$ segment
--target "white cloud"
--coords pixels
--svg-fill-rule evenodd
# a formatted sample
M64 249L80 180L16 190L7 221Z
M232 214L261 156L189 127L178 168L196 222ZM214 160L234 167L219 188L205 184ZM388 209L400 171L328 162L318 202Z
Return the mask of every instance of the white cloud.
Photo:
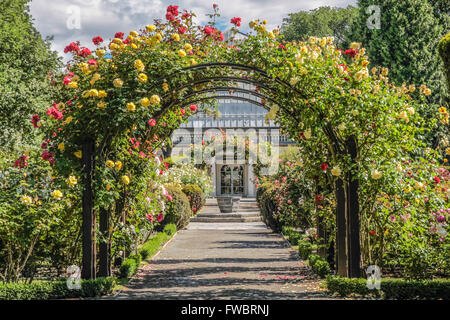
M40 31L43 36L54 36L52 47L64 56L63 49L69 42L80 40L82 45L92 47L91 37L99 35L106 39L112 38L117 31L127 32L131 30L141 28L147 24L152 23L154 19L164 19L167 5L177 5L182 9L191 10L197 14L199 23L206 24L209 19L205 14L212 12L212 0L190 0L178 1L154 0L33 0L30 7L36 28ZM214 1L219 7L221 16L218 21L219 25L228 25L231 18L237 16L241 17L243 21L244 30L250 21L257 18L268 19L268 28L274 28L281 25L284 17L289 13L312 9L322 6L332 6L345 7L349 5L356 5L356 0L271 0L218 0ZM71 16L68 10L72 5L80 9L80 29L70 29L67 24Z

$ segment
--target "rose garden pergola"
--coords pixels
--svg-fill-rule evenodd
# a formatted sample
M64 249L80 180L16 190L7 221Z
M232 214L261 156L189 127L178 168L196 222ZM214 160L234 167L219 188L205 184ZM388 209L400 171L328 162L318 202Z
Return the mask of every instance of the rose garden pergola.
M73 52L73 60L55 86L60 110L64 110L65 120L55 117L44 124L43 130L54 146L64 142L64 151L53 149L56 168L64 175L76 172L82 176L83 228L82 278L96 277L94 222L95 216L99 213L100 234L107 239L109 234L109 223L112 215L121 215L127 198L138 188L137 176L148 167L148 157L143 161L127 161L122 168L122 189L117 194L111 195L103 190L102 180L105 174L102 167L107 159L122 154L130 134L141 139L140 151L153 153L164 144L171 134L195 109L186 112L184 107L221 98L242 99L233 93L246 93L260 101L249 101L267 109L270 115L291 139L297 141L310 166L310 177L316 182L318 191L326 189L335 194L336 244L336 258L338 275L359 278L361 269L360 201L358 194L361 183L378 183L378 177L366 177L373 169L371 161L377 159L393 164L421 144L416 139L403 140L404 136L414 137L421 129L414 126L413 122L400 119L399 114L419 103L411 99L404 87L399 88L389 83L385 72L375 68L371 76L368 70L368 59L357 43L346 53L336 49L331 38L311 38L305 42L284 43L277 30L267 31L265 21L251 21L252 32L246 39L236 42L223 40L223 34L212 25L204 27L195 25L192 20L193 13L185 12L179 20L178 8L170 5L166 22L148 26L140 32L132 31L125 40L119 32L107 47L101 47L101 41L96 41L98 46L94 53L74 42L66 50ZM108 241L102 240L99 247L99 276L110 276L110 249ZM318 166L326 160L340 173L327 178L318 177ZM318 223L319 235L324 238L328 236L321 224L319 214ZM239 88L238 83L252 84L256 90ZM229 91L229 95L216 95L216 91ZM418 119L418 114L409 114L408 119Z

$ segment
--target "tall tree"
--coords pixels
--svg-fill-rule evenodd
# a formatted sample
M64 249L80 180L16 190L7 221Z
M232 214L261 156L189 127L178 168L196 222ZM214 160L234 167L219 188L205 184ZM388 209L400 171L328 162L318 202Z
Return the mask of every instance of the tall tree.
M311 36L323 37L330 36L335 38L335 41L339 47L345 46L346 40L346 34L352 22L358 16L358 9L349 5L347 8L342 8L325 6L309 11L302 11L289 14L288 17L283 20L283 33L287 41L298 40L304 40Z
M0 129L0 147L9 148L21 142L31 141L33 137L30 121L32 114L47 107L51 99L48 88L49 84L47 78L48 73L55 70L60 62L56 52L50 50L50 37L44 40L33 25L28 5L29 0L1 0L0 5Z
M418 85L425 84L433 91L429 102L441 103L445 95L445 84L442 66L437 50L438 42L446 32L448 18L444 13L448 8L447 0L443 1L437 0L432 1L416 0L358 0L359 15L352 26L350 36L351 41L362 42L368 53L372 65L384 66L390 68L389 77L398 84L405 82ZM372 21L374 11L368 10L371 5L379 6L380 10L380 28L368 28L368 22Z

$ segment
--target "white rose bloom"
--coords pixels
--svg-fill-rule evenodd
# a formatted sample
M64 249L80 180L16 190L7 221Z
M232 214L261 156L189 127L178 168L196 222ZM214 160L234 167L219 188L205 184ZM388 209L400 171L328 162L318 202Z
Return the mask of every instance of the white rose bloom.
M371 174L372 178L376 180L381 178L382 177L382 173L376 169L375 169L373 170L372 170Z
M405 110L411 115L414 115L415 111L413 107L410 107Z
M311 137L311 129L309 128L305 131L304 135L306 139L310 139Z
M401 119L405 120L406 119L408 118L407 112L406 111L402 111L399 115Z
M331 173L332 175L337 177L341 175L341 169L338 167L333 167L331 171Z
M346 128L346 127L345 123L341 123L338 127L338 128L340 131L344 131Z

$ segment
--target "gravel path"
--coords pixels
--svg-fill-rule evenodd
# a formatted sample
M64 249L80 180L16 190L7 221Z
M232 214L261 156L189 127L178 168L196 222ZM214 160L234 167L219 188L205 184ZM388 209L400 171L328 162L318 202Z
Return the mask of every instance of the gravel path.
M330 299L323 291L319 291L319 282L299 259L298 255L280 235L272 232L259 222L255 223L191 223L187 229L181 230L163 250L141 267L136 277L120 292L114 296L107 297L107 299L162 299L166 300L181 299L253 299L257 300L294 299Z

